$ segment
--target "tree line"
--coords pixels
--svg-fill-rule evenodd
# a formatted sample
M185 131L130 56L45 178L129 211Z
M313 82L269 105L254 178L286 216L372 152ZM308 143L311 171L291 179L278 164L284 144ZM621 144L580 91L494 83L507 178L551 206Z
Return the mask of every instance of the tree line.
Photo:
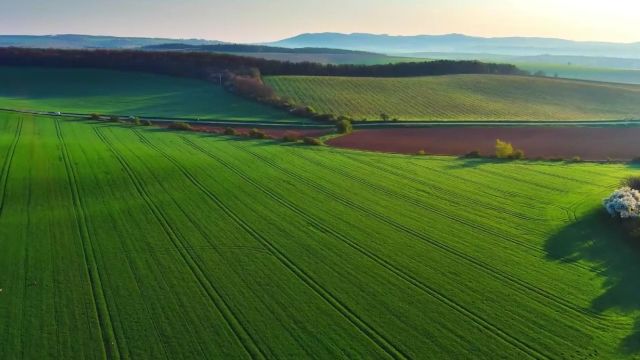
M227 73L256 77L263 75L345 76L350 77L399 77L459 74L484 74L523 75L527 73L510 64L485 63L477 61L459 61L445 60L377 65L336 65L305 62L301 63L287 62L234 55L198 52L188 52L121 50L72 50L50 49L0 48L0 66L36 66L40 67L93 68L129 71L137 71L207 80L219 79L220 74Z

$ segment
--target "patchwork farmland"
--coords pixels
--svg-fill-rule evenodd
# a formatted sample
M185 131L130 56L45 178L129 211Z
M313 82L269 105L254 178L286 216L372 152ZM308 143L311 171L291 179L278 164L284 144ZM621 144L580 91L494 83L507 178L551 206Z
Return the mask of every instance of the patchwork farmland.
M620 179L638 170L630 165L575 164L412 157L303 146L135 126L0 112L0 240L0 358L421 358L521 358L631 358L640 351L639 256L622 232L601 209L601 200L617 186Z

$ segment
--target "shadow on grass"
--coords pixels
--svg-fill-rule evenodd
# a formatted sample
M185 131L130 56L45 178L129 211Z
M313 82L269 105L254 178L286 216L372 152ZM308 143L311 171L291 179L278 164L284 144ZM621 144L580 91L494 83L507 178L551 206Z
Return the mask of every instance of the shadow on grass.
M598 275L604 278L603 292L591 302L591 310L598 313L602 313L608 310L616 310L631 314L640 310L640 284L638 280L640 276L640 239L630 237L630 224L610 217L602 210L594 210L576 222L569 225L548 240L545 246L547 258L556 261L568 263L584 260L594 265ZM619 350L626 354L635 354L640 352L640 318L637 318L634 330L619 345Z

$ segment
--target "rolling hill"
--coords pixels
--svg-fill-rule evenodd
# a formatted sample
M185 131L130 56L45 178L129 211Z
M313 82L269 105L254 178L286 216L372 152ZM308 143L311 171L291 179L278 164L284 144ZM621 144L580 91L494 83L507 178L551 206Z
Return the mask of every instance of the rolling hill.
M93 113L141 116L180 117L223 120L286 122L304 120L267 106L232 95L217 85L197 80L141 73L88 69L0 67L0 108L28 110L55 111L74 113Z
M298 103L313 107L317 112L348 116L358 119L379 120L381 112L402 120L615 120L640 118L640 86L531 77L482 75L451 75L445 76L410 78L386 78L302 77L283 76L267 77L266 81L282 96Z
M173 43L178 43L196 45L218 44L222 42L212 40L192 39L178 39L156 38L132 37L101 36L70 34L62 34L60 35L0 35L0 47L7 47L50 48L73 49L99 48L108 49L124 49L137 48L146 46Z
M405 62L418 62L427 61L426 59L420 58L397 56L391 56L369 52L323 48L288 48L258 45L230 44L206 45L170 44L160 44L162 45L145 46L143 50L160 51L205 52L211 52L253 57L270 60L296 62L311 62L323 64L336 64L375 65Z
M506 358L633 358L640 350L638 331L640 254L601 208L601 199L617 186L619 179L635 171L625 165L560 164L395 156L306 147L113 124L99 124L61 118L0 114L0 240L0 358L325 358L458 358L495 359L497 353Z
M547 38L517 37L491 38L477 37L458 34L433 35L397 36L381 34L355 33L351 34L337 33L307 33L267 44L267 45L289 47L321 47L368 51L383 53L439 52L458 53L487 53L518 56L547 54L552 55L597 56L631 58L640 59L640 42L630 43L580 42L561 39Z

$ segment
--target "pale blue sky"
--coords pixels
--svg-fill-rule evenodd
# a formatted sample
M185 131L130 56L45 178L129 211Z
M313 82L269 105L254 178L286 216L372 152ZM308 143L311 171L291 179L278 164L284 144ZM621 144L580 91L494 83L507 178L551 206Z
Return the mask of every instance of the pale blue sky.
M485 36L535 36L558 37L579 40L595 40L625 42L640 41L640 0L483 0L312 0L231 0L227 1L211 0L0 0L0 34L45 34L74 33L131 36L150 36L180 38L201 38L240 42L255 42L275 40L305 32L365 32L403 35L457 33Z

